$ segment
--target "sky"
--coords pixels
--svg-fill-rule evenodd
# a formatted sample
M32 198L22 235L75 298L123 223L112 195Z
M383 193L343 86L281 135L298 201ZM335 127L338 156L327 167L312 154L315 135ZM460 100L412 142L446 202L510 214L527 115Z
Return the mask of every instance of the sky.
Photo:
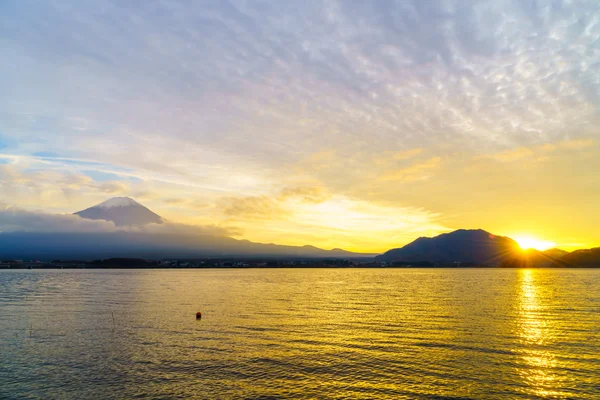
M401 246L420 236L430 236L460 228L482 228L499 235L530 236L568 250L600 246L600 12L597 1L525 0L435 1L431 0L323 1L254 1L2 0L0 12L0 203L32 213L69 214L115 196L131 196L171 222L217 228L235 237L259 242L377 252Z

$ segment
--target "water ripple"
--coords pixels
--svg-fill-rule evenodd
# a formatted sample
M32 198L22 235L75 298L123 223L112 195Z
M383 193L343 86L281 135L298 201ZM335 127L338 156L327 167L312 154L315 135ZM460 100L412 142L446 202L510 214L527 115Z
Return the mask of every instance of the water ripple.
M600 325L600 271L528 270L366 270L354 269L324 270L258 269L254 270L34 271L0 271L0 398L119 399L123 398L182 399L376 398L391 399L600 398L600 343L596 340ZM195 312L202 311L202 320L195 320Z

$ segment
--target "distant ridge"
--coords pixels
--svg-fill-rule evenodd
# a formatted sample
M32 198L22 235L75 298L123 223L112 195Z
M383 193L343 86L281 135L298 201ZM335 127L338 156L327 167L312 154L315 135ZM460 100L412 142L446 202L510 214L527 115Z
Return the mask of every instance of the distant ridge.
M450 233L446 233L432 238L424 237L419 238L403 247L390 250L375 258L380 261L397 262L427 262L444 264L459 263L467 263L481 265L499 266L507 260L513 258L522 253L518 243L511 238L495 235L481 229L473 230L462 229Z
M86 219L111 221L117 226L141 226L153 223L160 224L164 222L163 218L136 201L128 197L114 197L84 210L76 212L74 214Z
M600 248L585 250L580 250L570 253L561 249L555 248L543 251L532 249L523 250L512 238L492 234L482 229L470 230L461 229L453 232L447 233L431 238L421 237L401 248L393 249L377 257L376 260L405 265L411 263L418 265L423 263L444 266L484 266L522 268L582 267L600 267Z
M83 233L12 232L0 232L0 259L28 259L51 260L55 259L70 260L75 259L82 260L101 259L117 257L152 259L173 258L232 258L249 257L272 258L372 258L372 254L355 253L341 250L328 250L295 246L256 243L224 236L208 235L198 235L171 232L155 233L122 230L113 232Z
M554 248L546 250L541 252L544 254L544 255L558 259L564 257L569 254L569 252L561 249L555 248Z
M560 262L566 267L582 267L593 268L600 267L600 247L595 248L577 250L572 252L565 255L560 258Z

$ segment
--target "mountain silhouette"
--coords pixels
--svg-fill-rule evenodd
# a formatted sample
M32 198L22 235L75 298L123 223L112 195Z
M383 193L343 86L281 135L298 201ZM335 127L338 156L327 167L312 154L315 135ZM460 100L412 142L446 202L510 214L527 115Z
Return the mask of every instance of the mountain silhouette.
M141 226L153 223L159 224L164 222L163 218L136 201L128 197L114 197L96 205L81 211L73 213L87 219L112 221L116 226Z
M556 248L552 248L541 252L548 257L551 257L555 259L559 259L566 256L570 252L560 249Z
M466 230L462 229L450 233L442 234L433 238L421 237L401 248L393 249L375 258L380 261L397 262L427 262L443 264L462 263L481 265L499 266L506 261L520 256L523 252L515 240L506 237L495 235L483 230Z
M563 256L559 260L563 266L568 267L582 267L586 268L595 267L600 267L600 247L595 248L578 250L574 251Z
M559 249L552 249L556 251L541 251L534 249L528 249L504 258L499 265L501 267L526 268L546 268L561 267L564 265L560 260L561 255L569 253Z

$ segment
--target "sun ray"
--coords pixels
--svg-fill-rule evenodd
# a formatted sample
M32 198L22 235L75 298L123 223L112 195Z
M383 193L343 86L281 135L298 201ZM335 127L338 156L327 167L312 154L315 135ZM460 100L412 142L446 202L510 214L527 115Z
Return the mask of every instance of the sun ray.
M547 250L552 248L556 246L556 243L551 241L543 240L538 239L531 236L519 235L514 235L516 236L511 236L519 245L523 250L530 249L535 249L541 251Z

